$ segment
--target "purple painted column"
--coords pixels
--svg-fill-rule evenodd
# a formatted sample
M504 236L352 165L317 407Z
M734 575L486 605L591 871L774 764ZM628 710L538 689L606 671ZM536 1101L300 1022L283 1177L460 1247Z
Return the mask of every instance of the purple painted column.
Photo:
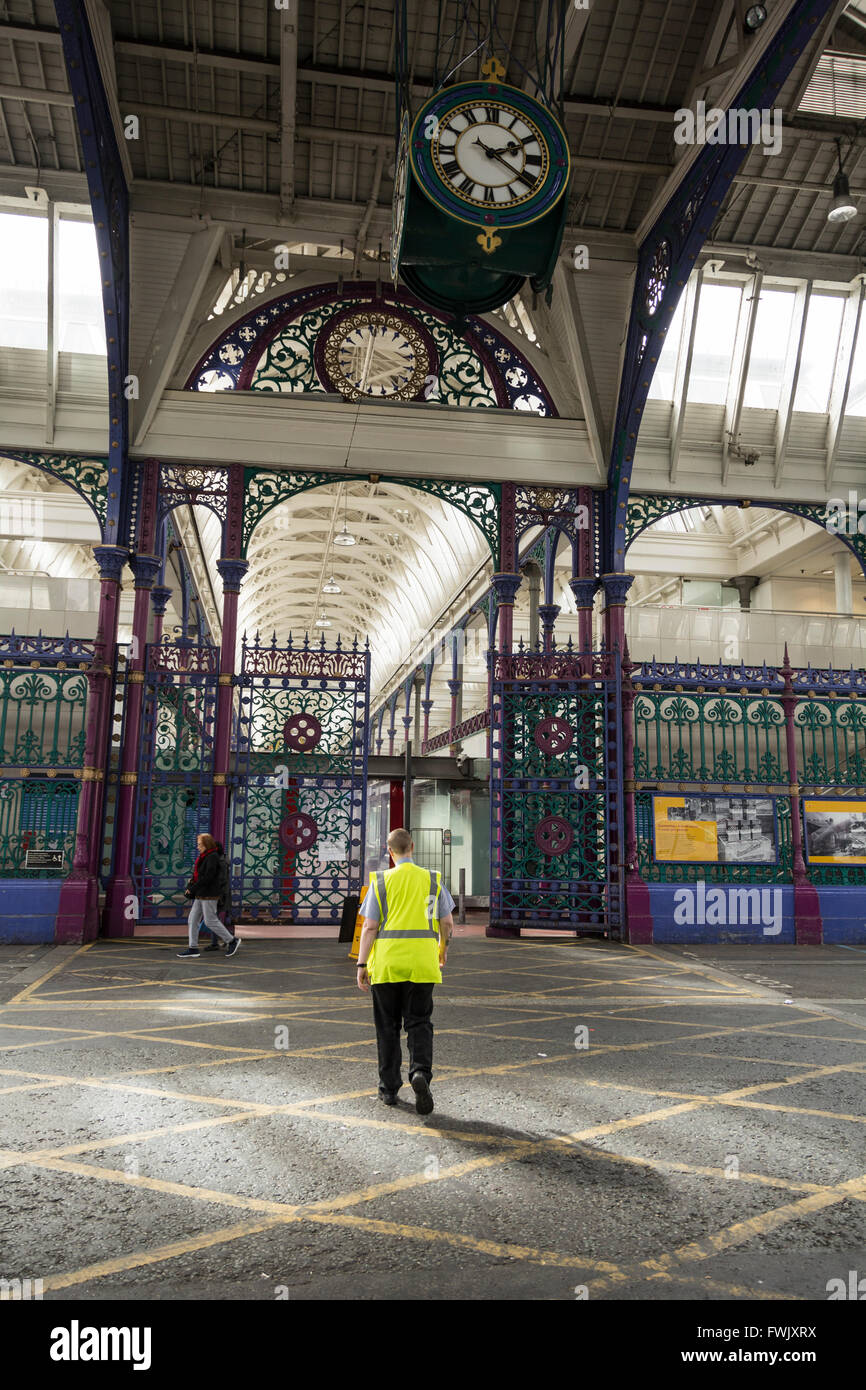
M491 582L497 600L498 650L504 655L511 654L513 629L513 607L522 576L518 573L499 573L492 576ZM486 936L500 938L514 939L520 937L520 928L487 925ZM488 734L488 754L491 758L492 767L493 742L492 668L489 674L489 688L490 726ZM509 735L503 720L502 733L503 746L501 754L504 758ZM494 866L491 862L491 873Z
M649 889L639 870L636 824L634 766L634 704L636 693L632 680L633 664L630 660L626 643L625 656L622 665L622 693L625 844L625 939L631 944L647 944L653 941L653 927Z
M780 698L785 716L785 734L788 767L794 897L795 937L797 944L820 945L823 940L823 927L818 890L810 878L804 858L800 792L796 740L796 730L794 719L798 698L792 683L792 672L786 643L783 664L779 669L784 679L784 687Z
M126 676L126 704L123 745L121 750L114 823L114 860L113 873L107 889L104 922L105 934L116 937L132 936L139 916L136 892L131 875L137 783L137 771L141 744L146 652L151 590L161 566L160 556L152 555L137 555L130 558L135 584L132 651Z
M591 577L573 577L569 581L569 586L574 596L578 611L578 648L581 674L588 674L588 668L591 663L588 654L592 649L592 626L594 597L599 581Z
M172 594L172 589L164 585L155 585L151 591L151 599L154 617L153 632L152 640L154 645L158 645L162 642L164 621L167 606Z
M607 653L606 664L608 673L613 674L614 655L618 652L623 662L627 656L624 614L627 593L634 576L619 574L608 574L601 577L605 602L604 615L604 645ZM629 898L627 873L627 834L626 823L627 799L624 794L623 801L616 805L616 814L609 825L609 849L612 866L616 865L618 874L624 876L625 919L622 925L623 935L629 933ZM616 769L618 729L609 726L606 732L609 774L625 781L625 767ZM640 911L640 904L633 896L636 918L636 930L640 930L637 921ZM625 751L623 747L623 762L625 766ZM632 743L632 769L633 765L633 747Z
M618 649L621 655L625 652L625 608L627 592L633 582L634 576L621 574L607 574L600 577L605 599L604 618L604 638L607 651Z
M551 603L539 605L538 612L542 625L542 644L544 653L550 653L553 649L553 644L555 625L556 620L561 610L559 605Z
M213 794L211 821L211 832L218 841L226 844L229 789L227 780L230 770L235 655L237 640L237 617L240 586L249 564L245 560L223 557L216 562L223 582L223 607L217 703L214 737Z
M127 559L126 549L113 546L94 546L94 555L99 568L101 584L93 662L87 672L88 692L85 720L85 743L76 828L76 841L71 872L61 887L55 931L56 942L84 942L97 937L99 926L99 863L102 849L100 833L108 754L108 728L112 698L112 676L116 644L122 569Z

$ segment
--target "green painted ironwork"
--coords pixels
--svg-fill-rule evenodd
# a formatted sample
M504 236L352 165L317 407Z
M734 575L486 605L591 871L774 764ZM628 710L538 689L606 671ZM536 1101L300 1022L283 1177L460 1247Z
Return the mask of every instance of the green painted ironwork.
M346 894L359 889L363 863L366 745L369 693L369 653L355 649L244 648L238 723L239 779L233 802L229 842L233 872L233 896L246 918L338 924Z
M861 701L838 699L810 699L797 704L794 717L797 739L800 780L806 786L861 786L866 784L866 705Z
M792 879L793 859L791 840L791 805L787 796L777 796L775 800L778 836L778 862L774 864L694 863L657 863L653 856L653 794L647 791L638 791L635 795L635 807L639 874L645 882L686 883L702 880L706 882L767 884L772 883L790 883Z
M30 776L0 779L0 878L41 879L63 878L71 872L75 843L80 781L67 777ZM62 851L63 865L39 869L26 867L27 851Z
M0 762L4 767L64 769L82 767L85 745L85 715L88 689L86 676L81 670L63 670L51 667L38 669L9 668L0 670Z
M630 545L639 533L667 515L707 505L706 499L688 496L654 495L631 494L627 506L627 516L625 528L626 546Z
M640 780L733 784L774 784L788 781L784 710L779 700L758 695L687 694L639 691L634 704L635 749L634 754L635 777Z
M245 472L245 488L242 555L246 556L249 543L256 526L274 507L305 491L350 480L368 480L369 474L286 471L273 471L248 468ZM496 483L482 484L453 482L388 475L385 481L425 492L436 497L463 512L481 530L496 564L498 560L500 525L501 485Z
M730 506L739 504L728 499L688 496L672 496L668 494L635 494L630 496L627 504L625 527L626 548L644 530L666 516L706 506ZM785 504L757 501L752 505L783 511L811 522L822 530L828 531L828 507L824 504L802 502ZM857 557L866 574L866 535L847 531L839 534L839 540L847 542Z
M77 491L88 503L98 519L100 531L104 535L107 513L109 486L108 458L77 455L68 455L4 449L1 456L36 467L61 481Z

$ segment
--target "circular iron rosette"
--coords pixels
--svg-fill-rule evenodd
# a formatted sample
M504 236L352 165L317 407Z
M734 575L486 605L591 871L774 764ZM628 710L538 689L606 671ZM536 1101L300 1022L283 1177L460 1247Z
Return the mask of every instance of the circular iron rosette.
M316 821L307 814L298 812L282 822L279 828L279 838L285 849L293 853L301 853L311 849L316 842L318 835L318 827Z
M547 755L558 756L570 749L574 739L574 734L572 728L566 721L554 716L550 716L541 720L536 726L534 733L534 740L538 748Z
M567 852L571 847L574 841L574 831L571 825L561 817L551 816L545 818L538 823L534 832L534 840L536 847L549 857L559 856Z
M312 714L302 712L290 716L286 721L283 728L283 735L285 746L292 751L299 753L308 753L317 746L322 736L322 727L320 721Z

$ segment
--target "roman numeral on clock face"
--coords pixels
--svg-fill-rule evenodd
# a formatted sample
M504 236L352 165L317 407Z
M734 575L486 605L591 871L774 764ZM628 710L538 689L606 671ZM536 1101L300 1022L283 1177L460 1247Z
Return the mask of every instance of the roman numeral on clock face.
M487 121L492 124L498 124L500 119L501 112L501 108L495 106L487 105L485 109Z

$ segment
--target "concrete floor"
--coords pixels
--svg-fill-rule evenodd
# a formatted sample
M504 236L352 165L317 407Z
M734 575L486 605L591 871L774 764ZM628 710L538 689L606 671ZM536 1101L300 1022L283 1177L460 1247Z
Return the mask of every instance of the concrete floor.
M390 1111L376 1100L375 1046L369 997L358 993L345 945L323 940L248 940L234 959L177 960L178 941L99 941L84 947L0 947L0 1228L0 1278L42 1278L45 1299L576 1299L827 1299L827 1280L866 1274L866 1157L863 1085L866 1068L866 951L841 948L731 947L634 949L600 941L490 941L469 936L456 943L436 1001L435 1112L421 1119L407 1099Z

